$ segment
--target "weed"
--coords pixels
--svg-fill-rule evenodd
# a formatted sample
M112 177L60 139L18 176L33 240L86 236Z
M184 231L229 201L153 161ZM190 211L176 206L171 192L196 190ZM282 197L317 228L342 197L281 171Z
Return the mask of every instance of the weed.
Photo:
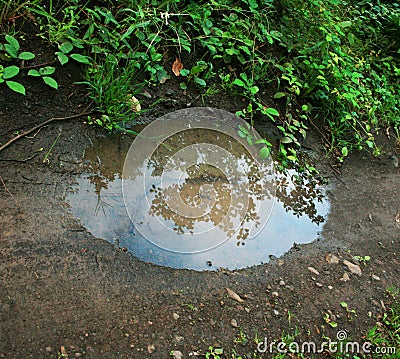
M205 358L208 359L221 359L221 355L223 354L223 349L221 348L214 348L211 346L210 346L205 354Z
M366 265L367 262L370 261L370 256L366 255L367 256L356 256L358 255L354 256L353 255L354 259L355 259L361 263L363 263L363 265Z

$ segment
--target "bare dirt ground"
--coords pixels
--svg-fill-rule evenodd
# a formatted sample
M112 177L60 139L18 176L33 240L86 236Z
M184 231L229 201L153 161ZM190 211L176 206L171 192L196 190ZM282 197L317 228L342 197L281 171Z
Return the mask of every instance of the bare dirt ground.
M331 214L322 234L324 240L303 246L296 246L286 255L267 264L239 271L201 272L164 268L143 262L88 233L72 215L64 201L65 194L81 171L84 150L100 132L82 123L87 119L83 117L74 120L56 121L18 141L0 154L0 358L58 358L60 353L72 358L169 358L171 351L180 351L183 358L206 353L209 346L224 348L224 355L230 358L233 350L243 355L256 353L255 338L277 340L285 333L299 332L298 340L314 340L319 343L328 337L335 340L338 330L344 330L352 340L362 342L366 332L380 318L388 302L387 288L400 286L400 168L395 164L399 154L394 143L382 138L385 154L376 158L360 153L353 154L340 169L341 175L331 170L327 159L323 158L322 146L317 137L308 143L320 156L319 167L330 183ZM65 67L58 72L59 91L48 89L38 82L24 82L29 91L25 98L3 88L0 103L0 143L4 143L14 136L52 117L69 116L83 111L89 103L82 89L72 84L78 79L73 68ZM186 105L201 105L200 100L186 98L176 91L167 92L167 87L159 89L169 100L153 113L154 117ZM215 98L210 105L232 111L234 104ZM243 298L243 303L233 299L225 288L229 288ZM364 264L353 259L355 255L372 258ZM346 302L351 312L340 306L340 302ZM325 351L315 357L330 357ZM337 323L336 329L328 324L329 320ZM46 156L58 136L57 142ZM359 267L351 266L347 260Z

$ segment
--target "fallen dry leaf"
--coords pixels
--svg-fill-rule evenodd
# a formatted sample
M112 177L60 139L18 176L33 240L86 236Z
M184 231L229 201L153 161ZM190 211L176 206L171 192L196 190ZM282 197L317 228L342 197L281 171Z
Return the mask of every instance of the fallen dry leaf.
M180 60L177 57L176 59L172 65L172 70L176 77L180 75L180 72L184 67Z
M225 288L227 292L229 297L239 302L244 302L244 300L237 294L232 290L228 288Z

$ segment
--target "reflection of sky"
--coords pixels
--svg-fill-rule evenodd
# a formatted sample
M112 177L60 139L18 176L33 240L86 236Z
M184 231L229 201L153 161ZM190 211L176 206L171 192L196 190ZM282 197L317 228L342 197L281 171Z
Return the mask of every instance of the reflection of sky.
M303 215L298 218L289 211L286 211L281 201L276 201L268 222L259 234L253 239L246 239L244 246L237 246L237 240L235 236L214 249L200 253L192 254L180 254L160 249L142 237L140 233L132 227L124 203L122 195L122 181L118 178L107 183L107 188L102 188L100 196L96 193L96 188L90 181L88 177L80 177L75 191L69 194L67 200L70 204L72 212L93 235L111 242L118 238L121 247L127 247L131 253L142 260L178 268L189 268L198 270L215 269L220 267L232 269L247 267L269 261L269 255L279 256L288 251L295 243L309 243L316 239L323 227L312 222L307 215ZM329 211L329 203L325 200L321 202L315 201L317 213L326 217ZM212 267L207 267L207 262L212 262Z

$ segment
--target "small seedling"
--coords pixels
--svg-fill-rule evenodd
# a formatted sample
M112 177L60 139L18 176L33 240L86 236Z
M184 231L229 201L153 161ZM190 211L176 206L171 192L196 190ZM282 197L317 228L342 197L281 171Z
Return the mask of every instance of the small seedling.
M221 348L214 348L211 346L210 346L205 354L205 358L208 359L221 359L221 355L223 354L223 349Z
M370 259L370 256L367 255L363 257L361 256L354 256L354 260L355 259L360 262L364 264L365 266L366 264Z
M350 321L352 320L352 315L353 313L356 317L357 315L355 310L350 310L347 303L346 302L342 302L340 303L341 307L342 307L346 309L347 316Z
M323 316L324 321L328 324L333 328L336 328L338 324L329 317L331 316L327 313L324 313L324 318Z

